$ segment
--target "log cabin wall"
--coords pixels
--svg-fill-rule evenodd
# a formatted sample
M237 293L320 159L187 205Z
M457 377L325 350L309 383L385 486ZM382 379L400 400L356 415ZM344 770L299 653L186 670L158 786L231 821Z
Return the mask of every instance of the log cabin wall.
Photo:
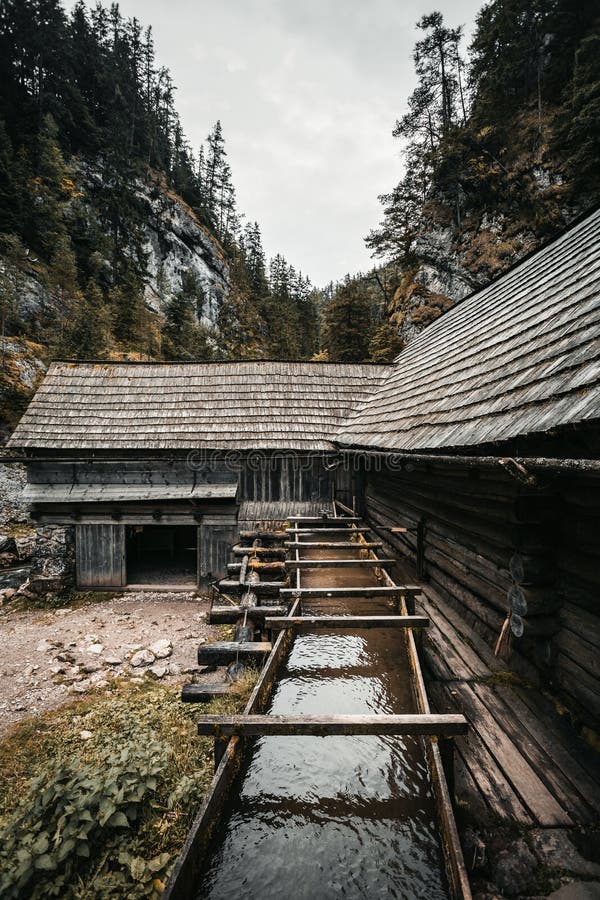
M600 717L600 675L598 659L600 624L598 597L600 578L597 510L600 497L600 484L591 480L553 477L533 491L500 471L464 469L458 465L408 471L367 471L364 498L366 517L398 554L408 557L434 589L494 647L508 614L511 618L511 642L507 665L526 679L558 691L570 712L581 722L597 730ZM393 534L383 529L402 525L411 529L405 534Z
M563 694L576 703L584 721L588 712L591 727L597 728L597 721L600 716L600 531L600 479L569 477L560 480L558 486L561 499L557 561L559 593L562 601L560 612L561 628L554 640L558 681Z

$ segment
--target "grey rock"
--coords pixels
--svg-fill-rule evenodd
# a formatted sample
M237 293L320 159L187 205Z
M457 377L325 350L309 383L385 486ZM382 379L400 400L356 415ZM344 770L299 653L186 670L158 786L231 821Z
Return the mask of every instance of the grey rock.
M102 668L101 664L97 662L90 662L84 664L81 668L83 672L87 674L91 674L97 672L99 672Z
M122 664L122 659L117 656L106 656L103 660L104 664L110 666L118 666Z
M147 668L147 673L156 679L162 679L168 672L169 666L165 663L157 663Z
M493 881L507 897L525 896L534 883L538 863L526 844L522 839L514 842L498 854L493 869Z
M100 643L95 643L97 644L93 644L88 647L88 652L95 654L101 654L104 650L104 646Z
M155 655L148 649L142 649L137 652L131 657L130 661L131 667L141 667L151 665L155 660Z
M37 644L36 649L37 652L48 652L52 650L56 649L56 644L53 642L45 639Z
M93 733L87 730L82 730L79 734L80 739L86 741L92 738L93 737Z
M173 662L169 663L169 674L175 676L181 674L182 668L180 664Z
M173 647L172 642L168 639L160 639L150 645L149 649L157 659L166 659L172 655Z
M18 558L21 561L29 560L33 555L36 545L36 534L30 534L24 536L15 538L15 545Z
M547 900L600 900L600 882L572 882L563 886L549 895Z
M537 829L531 832L530 838L534 854L542 865L548 868L561 869L578 876L600 878L600 863L585 858L571 840L567 829Z

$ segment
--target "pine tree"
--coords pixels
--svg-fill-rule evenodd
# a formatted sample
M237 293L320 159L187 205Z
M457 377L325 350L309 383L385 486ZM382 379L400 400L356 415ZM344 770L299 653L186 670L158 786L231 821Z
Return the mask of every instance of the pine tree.
M171 297L165 308L166 323L163 332L163 353L166 359L177 360L202 359L212 359L213 351L208 331L199 321L198 306L201 310L203 293L195 273L188 271L183 274L181 289Z
M373 308L367 294L358 282L347 278L345 282L339 286L324 313L322 347L332 362L361 362L369 359L369 348L373 330Z
M72 304L72 313L64 328L59 353L63 357L81 360L87 360L105 357L110 343L110 314L99 286L95 281L90 280L87 285L82 297Z
M391 362L395 359L405 346L404 342L400 337L397 330L391 323L385 322L376 327L369 343L368 354L369 361L377 363Z

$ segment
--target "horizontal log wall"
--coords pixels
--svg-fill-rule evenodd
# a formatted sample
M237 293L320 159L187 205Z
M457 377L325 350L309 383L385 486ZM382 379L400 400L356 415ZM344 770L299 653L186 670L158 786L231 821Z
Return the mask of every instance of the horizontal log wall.
M593 712L600 717L600 479L569 477L560 480L561 509L558 559L558 589L563 601L560 613L561 629L555 638L558 677L563 693L578 702L583 720L587 711Z
M364 501L367 517L398 555L402 554L417 567L420 563L425 579L494 647L508 611L512 611L510 667L535 683L552 686L579 720L595 727L600 717L600 596L600 546L597 514L600 502L600 482L591 479L554 477L534 492L501 473L468 470L457 467L367 472ZM419 523L425 528L420 561L417 534ZM407 534L389 532L393 526L408 526Z

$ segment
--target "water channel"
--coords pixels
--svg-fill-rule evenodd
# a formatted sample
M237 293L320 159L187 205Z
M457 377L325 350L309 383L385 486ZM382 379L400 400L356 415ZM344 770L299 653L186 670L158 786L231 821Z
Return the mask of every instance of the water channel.
M422 739L409 737L332 736L324 737L268 737L255 740L220 825L198 886L197 900L323 900L331 898L404 898L410 900L439 900L450 897L438 827L434 793ZM375 628L345 631L321 629L298 633L276 683L267 712L278 714L360 714L416 712L404 630ZM368 586L378 583L370 568L322 568L303 570L302 586ZM386 599L356 598L304 602L304 614L391 614ZM360 550L304 549L301 558L355 557Z

